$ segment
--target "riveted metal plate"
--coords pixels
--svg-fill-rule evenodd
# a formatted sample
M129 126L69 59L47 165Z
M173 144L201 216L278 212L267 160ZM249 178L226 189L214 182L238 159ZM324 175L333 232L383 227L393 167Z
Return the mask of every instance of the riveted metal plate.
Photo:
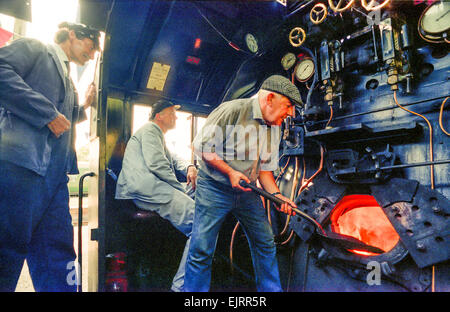
M320 223L321 223L327 218L339 199L343 197L346 187L346 186L333 183L325 172L321 172L314 180L314 184L307 188L297 197L295 201L299 209L313 218ZM289 225L302 240L306 241L310 238L314 231L314 226L307 220L298 215L292 218Z
M385 213L399 235L403 243L418 266L422 268L450 259L450 222L449 218L450 212L450 201L438 191L430 189L421 185L416 181L401 179L393 179L382 187L382 185L377 186L372 194L382 206Z

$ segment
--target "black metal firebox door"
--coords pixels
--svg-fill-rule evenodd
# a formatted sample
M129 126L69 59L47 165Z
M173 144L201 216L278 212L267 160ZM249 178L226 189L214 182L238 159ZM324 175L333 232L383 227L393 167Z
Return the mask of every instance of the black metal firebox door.
M431 283L439 291L445 291L449 286L449 252L450 226L449 215L450 201L439 192L423 186L417 181L397 178L393 178L383 183L364 186L366 193L374 197L398 234L400 239L394 248L382 254L373 256L362 256L320 240L314 233L312 224L297 216L290 220L289 226L299 238L294 244L291 260L292 267L289 279L289 291L426 291L431 289ZM301 210L308 214L330 231L330 217L336 204L346 195L355 191L347 185L334 183L325 170L315 178L313 185L306 189L296 198L296 202ZM380 281L374 283L371 279L375 273L379 273Z

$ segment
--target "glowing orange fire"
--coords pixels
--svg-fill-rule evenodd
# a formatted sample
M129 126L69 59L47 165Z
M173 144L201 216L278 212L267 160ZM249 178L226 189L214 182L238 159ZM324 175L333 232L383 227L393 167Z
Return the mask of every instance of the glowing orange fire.
M333 231L342 234L352 236L369 245L377 247L387 252L391 250L398 242L399 236L387 218L382 209L376 201L374 197L369 195L347 195L334 207L331 217L331 226ZM362 255L369 256L378 255L370 252L355 250L350 250L351 252Z

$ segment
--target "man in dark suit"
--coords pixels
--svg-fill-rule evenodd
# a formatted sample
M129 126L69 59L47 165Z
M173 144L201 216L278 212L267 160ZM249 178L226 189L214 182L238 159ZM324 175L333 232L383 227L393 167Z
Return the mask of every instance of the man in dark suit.
M71 277L73 273L75 254L73 246L73 228L69 211L68 174L78 174L74 145L75 139L74 124L86 118L84 109L90 105L95 95L95 86L91 86L87 93L84 106L79 106L77 94L69 75L69 61L81 65L94 58L95 53L99 48L99 32L82 24L61 23L55 38L55 44L47 46L36 40L24 38L15 41L8 46L0 48L0 291L14 291L25 259L27 260L35 291L76 291L76 284Z

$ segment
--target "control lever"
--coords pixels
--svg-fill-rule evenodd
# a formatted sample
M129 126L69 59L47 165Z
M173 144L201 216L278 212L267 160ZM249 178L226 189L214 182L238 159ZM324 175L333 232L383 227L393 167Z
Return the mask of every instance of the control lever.
M373 246L368 245L361 241L353 237L333 232L328 234L324 231L320 224L313 218L297 208L291 207L291 209L314 224L316 228L320 230L315 232L321 237L331 243L334 243L346 249L350 249L354 250L365 251L379 254L384 253L384 250L378 248ZM243 187L252 189L254 192L275 203L278 205L282 205L284 201L277 197L258 187L254 185L250 184L243 180L238 183Z

